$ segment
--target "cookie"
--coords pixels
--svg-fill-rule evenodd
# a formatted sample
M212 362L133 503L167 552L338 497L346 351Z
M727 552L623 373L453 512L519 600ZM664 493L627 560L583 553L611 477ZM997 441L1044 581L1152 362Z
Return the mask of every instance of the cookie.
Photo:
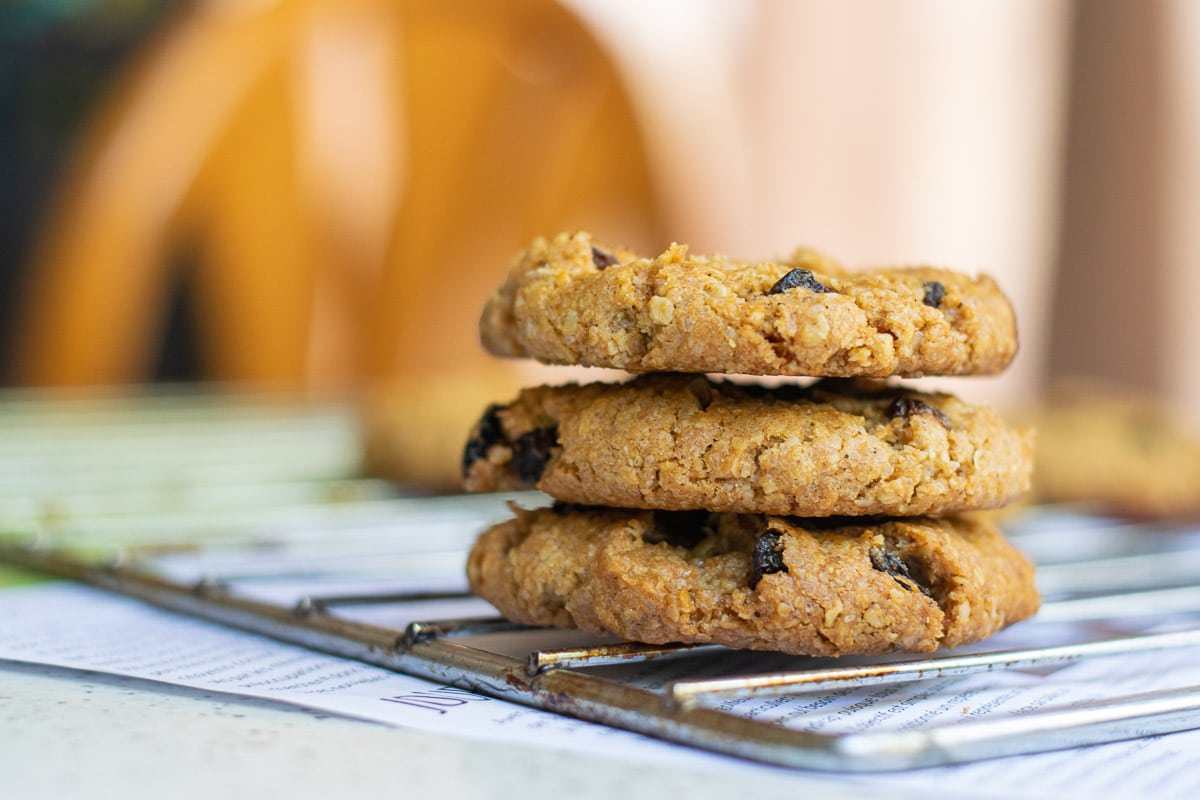
M1160 401L1103 385L1059 387L1034 417L1039 430L1031 501L1045 503L1078 503L1100 512L1135 518L1195 519L1200 516L1200 437Z
M536 240L513 264L503 285L487 301L480 322L481 339L488 352L503 357L531 357L547 363L610 367L633 372L665 371L763 375L858 377L994 374L1007 367L1017 351L1015 319L1011 304L988 276L972 277L930 266L850 272L813 251L799 251L788 261L751 263L714 256L690 256L685 245L674 245L654 259L595 243L586 232Z
M624 384L601 383L527 388L508 406L492 405L474 427L463 455L464 485L470 492L537 488L560 500L589 505L805 516L888 514L902 516L999 507L1027 490L1032 466L1032 432L1008 425L988 408L971 406L947 394L925 393L871 382L824 379L807 386L766 387L712 380L702 375L659 373L640 376Z
M981 515L935 519L818 521L766 516L565 507L516 510L516 518L493 526L480 537L468 557L468 576L472 590L512 620L533 625L568 627L650 643L716 643L730 647L822 656L930 651L976 641L1034 613L1039 605L1031 564Z

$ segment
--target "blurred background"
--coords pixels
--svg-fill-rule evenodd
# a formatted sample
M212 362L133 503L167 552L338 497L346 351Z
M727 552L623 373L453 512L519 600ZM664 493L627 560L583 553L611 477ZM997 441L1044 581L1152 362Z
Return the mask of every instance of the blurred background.
M1023 351L1004 377L946 380L957 394L1011 408L1035 402L1059 377L1085 375L1151 393L1200 423L1200 268L1200 7L1185 0L1059 0L852 2L733 0L8 0L0 8L0 372L5 386L137 385L167 381L232 381L368 399L385 385L423 420L456 403L476 409L504 387L533 379L535 367L496 364L476 344L476 315L517 251L536 235L577 228L652 255L674 241L743 258L769 258L812 245L855 267L923 262L994 275L1017 305Z

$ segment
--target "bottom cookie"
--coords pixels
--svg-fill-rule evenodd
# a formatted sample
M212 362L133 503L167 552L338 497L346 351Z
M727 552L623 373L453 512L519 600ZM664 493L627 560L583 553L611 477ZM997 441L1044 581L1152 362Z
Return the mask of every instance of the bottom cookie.
M730 647L822 656L928 651L978 641L1036 612L1039 604L1031 565L985 517L963 515L945 518L819 520L697 512L641 511L563 506L533 510L514 508L516 517L484 532L469 554L468 575L472 590L510 619L528 624L576 628L649 643L716 643Z

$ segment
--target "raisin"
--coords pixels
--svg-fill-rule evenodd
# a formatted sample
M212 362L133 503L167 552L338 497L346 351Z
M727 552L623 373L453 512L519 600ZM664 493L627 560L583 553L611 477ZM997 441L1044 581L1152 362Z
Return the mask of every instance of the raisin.
M535 484L540 479L551 456L551 452L558 442L558 427L545 427L530 431L517 438L512 444L512 468L519 480L528 484Z
M924 290L923 303L928 306L935 308L939 307L945 294L945 287L940 281L926 281L924 284Z
M753 572L750 583L750 588L755 589L764 575L782 572L788 572L788 568L784 562L781 544L782 535L777 531L768 529L757 538L753 550L752 562Z
M788 272L771 287L767 294L778 294L796 288L804 288L817 293L828 293L832 291L815 279L811 271L797 268Z
M592 259L595 265L598 270L603 270L610 266L619 263L616 257L593 246L591 249Z
M688 390L695 398L699 406L700 410L705 411L711 405L714 393L711 385L707 379L702 376L698 376L688 384Z
M680 511L669 511L655 510L653 514L655 535L652 542L664 541L671 545L688 548L693 547L712 531L709 525L709 512L702 510Z
M898 418L908 420L914 413L930 413L948 430L951 426L951 421L945 413L923 401L905 396L900 396L891 401L886 413L888 417L892 419Z
M492 404L486 410L475 427L464 448L462 459L462 472L465 479L471 467L475 462L486 458L491 447L503 441L504 436L499 414L505 407L499 404Z
M931 596L929 590L914 579L907 564L901 558L879 546L872 546L869 550L869 556L872 567L877 570L891 575L898 584L908 591L916 589L927 596Z

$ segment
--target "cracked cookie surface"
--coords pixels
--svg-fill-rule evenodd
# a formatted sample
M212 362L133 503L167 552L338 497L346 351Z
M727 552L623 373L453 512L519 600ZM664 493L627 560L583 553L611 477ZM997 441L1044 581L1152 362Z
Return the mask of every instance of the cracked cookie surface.
M809 386L766 387L713 380L701 375L649 374L623 384L601 383L527 388L508 406L491 406L474 428L464 452L464 485L471 492L537 488L561 500L589 505L805 516L886 514L904 516L999 507L1028 489L1032 464L1031 432L1005 424L992 410L967 404L949 395L919 392L865 381L821 380Z
M478 539L467 560L470 587L508 618L528 624L576 628L649 643L718 643L729 647L823 656L927 651L978 641L1034 613L1039 603L1030 562L1005 540L991 522L980 516L894 520L807 520L769 516L584 508L561 505L531 511L515 508L516 518L493 526Z
M674 245L654 259L598 244L585 232L537 240L514 261L502 286L489 298L479 323L482 342L489 352L504 357L531 357L547 363L610 367L635 372L665 371L763 375L855 377L996 374L1009 364L1018 349L1013 307L992 280L925 266L850 272L813 251L799 251L788 261L751 263L689 254L685 245Z

